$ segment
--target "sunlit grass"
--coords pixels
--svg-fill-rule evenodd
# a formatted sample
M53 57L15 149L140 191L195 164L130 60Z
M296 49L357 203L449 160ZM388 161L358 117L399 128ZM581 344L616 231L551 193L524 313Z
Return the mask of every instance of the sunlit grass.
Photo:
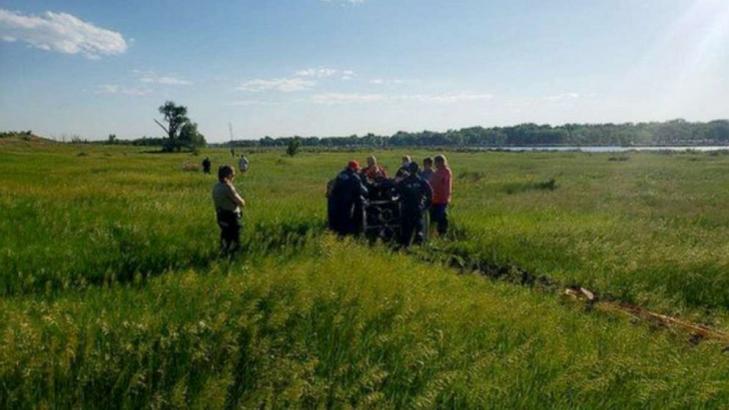
M554 298L503 284L493 284L476 277L459 277L447 269L416 263L414 259L327 238L285 262L265 258L251 265L216 265L206 272L182 271L152 279L143 286L131 285L68 294L49 302L33 298L11 298L0 302L0 376L4 408L35 404L73 407L102 401L123 407L152 406L301 406L432 407L539 408L558 406L605 407L720 407L729 400L729 363L713 360L717 348L708 344L693 349L664 333L652 334L642 328L560 306Z
M416 257L325 235L324 185L351 158L362 159L367 153L303 153L290 159L279 152L248 153L252 170L235 182L250 204L244 215L243 254L231 263L217 258L217 229L210 197L214 176L182 171L182 165L210 155L214 165L234 161L225 150L203 152L201 156L149 154L125 147L49 146L35 149L5 145L0 154L0 407L91 407L102 402L121 407L222 407L299 406L540 408L549 407L725 408L729 402L729 372L719 346L709 343L690 346L683 335L636 326L624 320L561 305L554 295L486 281ZM609 154L547 153L448 153L456 178L452 215L454 235L434 242L435 248L502 265L513 265L566 284L578 283L600 292L726 328L729 276L729 156L706 154L626 153L627 160L611 161ZM402 151L376 152L382 163L393 172ZM419 159L434 152L413 152Z

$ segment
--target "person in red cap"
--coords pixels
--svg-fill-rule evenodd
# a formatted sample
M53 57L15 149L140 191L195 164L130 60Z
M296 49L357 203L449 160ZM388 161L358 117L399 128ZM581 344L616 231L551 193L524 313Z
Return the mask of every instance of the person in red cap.
M329 212L329 224L330 228L341 235L354 234L359 233L362 225L363 207L364 198L367 194L367 190L363 184L359 174L360 164L355 160L348 161L346 168L338 174L332 184L328 194Z

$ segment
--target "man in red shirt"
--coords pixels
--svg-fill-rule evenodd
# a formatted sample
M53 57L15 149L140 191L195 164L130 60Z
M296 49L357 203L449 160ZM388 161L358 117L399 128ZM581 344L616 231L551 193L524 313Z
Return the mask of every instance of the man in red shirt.
M443 154L435 156L434 161L436 170L432 175L429 181L432 187L433 193L432 204L430 210L431 223L436 223L438 232L441 236L446 235L448 228L447 207L451 200L452 190L452 172L448 165L446 157Z

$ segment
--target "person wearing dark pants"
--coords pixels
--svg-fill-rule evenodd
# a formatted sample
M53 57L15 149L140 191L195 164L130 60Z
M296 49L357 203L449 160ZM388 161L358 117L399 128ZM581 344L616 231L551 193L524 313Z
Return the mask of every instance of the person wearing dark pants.
M436 228L439 235L446 235L448 228L448 224L447 204L432 204L429 211L431 224L436 224Z
M222 256L230 256L240 249L240 233L242 226L242 219L241 208L245 207L246 203L244 199L240 196L233 185L233 180L235 176L234 170L231 166L223 165L218 170L218 183L213 187L212 196L216 212L217 223L221 231L220 238L220 248Z
M443 155L437 155L434 160L436 170L431 176L430 181L433 191L433 202L430 211L431 223L436 224L438 233L442 236L446 234L448 230L448 206L451 202L452 190L452 172L448 165L447 158Z
M401 221L401 233L400 244L405 247L407 247L413 244L419 245L425 242L425 228L423 215L416 215L410 214L408 215L404 215Z
M425 241L425 233L424 214L426 209L430 206L432 199L432 190L429 182L420 177L418 171L418 166L416 162L412 162L408 165L407 176L397 184L397 189L401 199L401 223L400 242L402 246L407 247L414 243L421 244Z
M346 168L338 174L333 182L329 191L329 207L330 227L336 232L341 235L356 234L360 233L362 225L363 203L368 192L359 175L359 163L353 160L349 162Z
M210 174L211 166L211 162L209 158L207 156L202 162L203 172L206 174Z

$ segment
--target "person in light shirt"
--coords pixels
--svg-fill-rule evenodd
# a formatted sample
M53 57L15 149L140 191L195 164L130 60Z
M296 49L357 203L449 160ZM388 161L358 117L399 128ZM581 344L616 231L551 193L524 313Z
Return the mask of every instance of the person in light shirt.
M245 200L239 195L233 184L233 180L235 176L234 169L228 165L223 165L218 170L218 181L214 186L212 192L212 197L216 213L217 223L221 231L220 238L220 247L222 256L231 256L240 248L240 231L242 227L242 209L246 204Z
M247 158L243 155L241 155L239 161L238 160L239 171L242 173L248 172L247 171L249 167L249 162Z

